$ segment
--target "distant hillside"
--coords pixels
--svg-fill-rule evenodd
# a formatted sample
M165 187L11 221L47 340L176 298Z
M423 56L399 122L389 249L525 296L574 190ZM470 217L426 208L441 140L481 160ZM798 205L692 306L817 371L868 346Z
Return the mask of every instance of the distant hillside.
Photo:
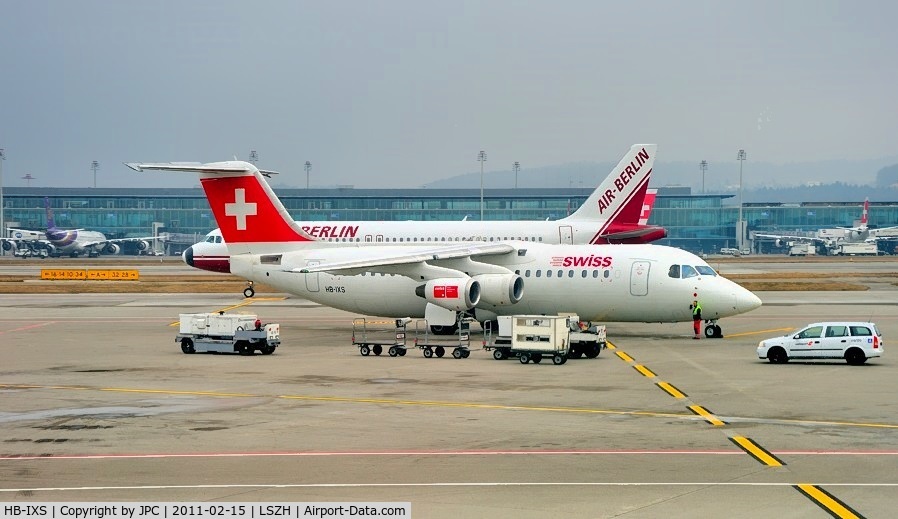
M883 193L878 193L898 171L898 156L876 159L852 161L846 160L780 164L745 162L743 166L743 178L746 201L751 201L748 194L757 192L761 196L769 196L765 201L781 198L773 193L783 192L783 201L790 201L788 197L802 191L801 186L814 186L822 188L814 198L838 201L863 200L867 195L873 200L897 199L890 189ZM578 162L552 166L519 170L518 187L593 187L608 174L617 162ZM673 185L689 186L698 194L702 188L702 176L698 163L674 162L656 162L650 186ZM737 192L739 183L739 162L733 161L728 163L710 164L705 174L705 192ZM427 188L446 188L479 187L481 174L477 171L427 184ZM484 172L484 186L490 188L506 188L515 186L514 173L510 170ZM851 186L858 186L856 193Z

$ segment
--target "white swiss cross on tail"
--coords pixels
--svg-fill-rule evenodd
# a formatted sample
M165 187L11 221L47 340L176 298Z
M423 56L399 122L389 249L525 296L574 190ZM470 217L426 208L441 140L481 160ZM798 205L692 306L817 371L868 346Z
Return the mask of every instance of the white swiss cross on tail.
M245 188L238 188L234 190L235 202L225 204L225 215L236 217L236 229L242 231L247 229L247 224L246 220L247 216L253 216L257 215L257 204L253 202L247 203L245 199Z

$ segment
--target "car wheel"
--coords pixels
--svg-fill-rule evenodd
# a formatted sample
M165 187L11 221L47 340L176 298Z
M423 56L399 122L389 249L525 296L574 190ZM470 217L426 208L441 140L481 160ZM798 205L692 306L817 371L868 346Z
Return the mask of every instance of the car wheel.
M784 349L779 347L775 347L768 351L768 359L770 363L779 364L783 364L789 361L787 354Z
M846 360L849 365L861 365L865 363L867 359L863 352L857 348L852 348L846 352L845 357Z

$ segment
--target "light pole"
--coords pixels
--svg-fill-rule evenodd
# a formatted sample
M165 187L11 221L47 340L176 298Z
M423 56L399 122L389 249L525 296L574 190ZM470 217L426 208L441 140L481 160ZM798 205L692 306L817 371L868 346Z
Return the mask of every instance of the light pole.
M744 149L740 149L737 154L737 158L740 162L739 187L739 209L737 226L738 230L737 242L741 250L744 237L743 222L743 164L746 159L746 153Z
M520 163L516 160L513 165L513 167L515 174L515 189L517 189L518 185L518 173L520 169Z
M251 150L250 154L249 155L249 162L251 162L255 166L259 159L259 156L256 150Z
M91 164L91 168L93 172L93 187L95 188L97 187L96 180L96 173L100 166L98 162L99 161L94 160Z
M312 165L310 161L306 161L304 165L304 167L307 177L306 189L308 190L309 188L310 171L312 167Z
M3 197L2 167L5 156L4 149L0 148L0 237L5 238L7 237L7 232L5 226L4 213L5 215L5 207ZM0 245L0 255L5 255L5 249Z
M484 198L483 175L483 163L487 160L487 156L485 150L481 150L478 155L477 161L480 161L481 166L480 199L480 220L483 221L484 217Z
M700 169L702 172L702 194L706 193L705 192L705 173L708 167L708 163L705 159L700 162Z

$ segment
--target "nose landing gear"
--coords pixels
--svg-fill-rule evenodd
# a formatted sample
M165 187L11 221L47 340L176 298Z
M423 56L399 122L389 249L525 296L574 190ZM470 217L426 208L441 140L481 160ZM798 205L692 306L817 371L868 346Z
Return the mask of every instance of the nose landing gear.
M716 320L705 320L706 325L704 329L704 334L706 338L723 338L722 330L720 326L716 324Z

